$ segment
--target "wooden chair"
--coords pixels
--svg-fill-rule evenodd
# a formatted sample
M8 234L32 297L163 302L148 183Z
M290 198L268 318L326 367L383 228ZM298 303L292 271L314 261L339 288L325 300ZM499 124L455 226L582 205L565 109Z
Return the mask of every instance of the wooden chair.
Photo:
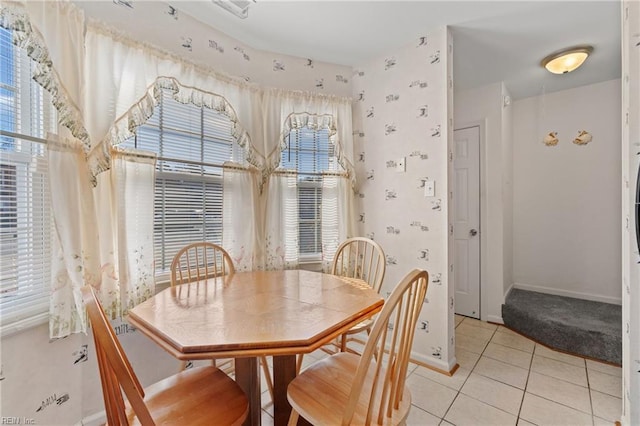
M369 238L355 237L346 240L338 246L331 268L331 274L344 277L361 279L369 284L376 292L380 292L386 269L386 260L384 252L381 246ZM348 341L358 339L351 339L350 336L366 331L368 335L373 323L373 317L354 326L340 337L337 342L330 343L342 352L346 351ZM300 371L304 355L300 354L297 360L296 372ZM330 354L337 352L325 346L321 349ZM358 340L362 344L366 343Z
M386 260L384 252L380 245L374 241L370 239L359 237L356 237L345 240L338 248L332 266L332 274L345 277L362 279L370 285L376 292L380 292L386 269ZM341 336L340 347L340 351L345 352L349 335L357 334L366 331L368 334L373 324L373 319L368 319L353 327Z
M208 242L196 242L183 247L173 258L171 266L171 285L173 286L219 276L232 274L236 271L232 260L229 254L220 246L216 244Z
M115 426L134 424L151 425L206 425L217 424L242 425L248 414L248 399L238 384L216 367L210 366L195 368L174 375L143 389L134 373L130 364L91 287L86 286L81 289L90 322L92 326L101 381L108 425ZM124 403L123 392L128 401Z
M173 258L171 266L171 286L174 286L187 283L235 273L235 268L232 259L226 250L222 247L216 244L208 242L196 242L183 247ZM273 385L266 358L265 356L261 356L260 361L270 394L273 402ZM187 361L182 361L180 369L183 370L187 367ZM233 366L226 371L233 372ZM211 361L215 367L216 360Z
M428 281L428 272L414 269L394 289L376 320L361 356L350 352L339 352L312 365L295 378L288 387L287 397L293 408L289 422L290 426L296 424L300 415L314 425L368 425L372 424L387 425L404 424L408 415L411 403L410 393L405 384L409 359L417 322L425 297Z

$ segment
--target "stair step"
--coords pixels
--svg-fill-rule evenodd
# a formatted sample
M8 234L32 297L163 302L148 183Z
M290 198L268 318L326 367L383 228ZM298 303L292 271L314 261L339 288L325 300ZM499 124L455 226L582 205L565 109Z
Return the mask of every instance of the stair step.
M604 303L517 289L511 289L502 308L502 316L505 326L514 330L552 348L571 353L616 364L622 364L622 323L621 306L613 304Z

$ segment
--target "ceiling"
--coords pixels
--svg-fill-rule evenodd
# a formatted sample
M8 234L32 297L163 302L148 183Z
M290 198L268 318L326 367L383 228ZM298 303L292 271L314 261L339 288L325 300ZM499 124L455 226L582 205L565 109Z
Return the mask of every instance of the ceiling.
M513 98L517 99L617 78L621 75L620 23L621 3L615 0L601 1L357 1L300 1L258 0L249 7L248 18L240 19L210 1L178 1L168 1L175 8L257 49L357 67L415 41L442 25L450 25L454 43L454 84L456 90L464 90L504 81ZM561 48L590 43L595 51L580 69L565 75L552 75L540 66L540 59ZM123 0L111 0L119 4Z

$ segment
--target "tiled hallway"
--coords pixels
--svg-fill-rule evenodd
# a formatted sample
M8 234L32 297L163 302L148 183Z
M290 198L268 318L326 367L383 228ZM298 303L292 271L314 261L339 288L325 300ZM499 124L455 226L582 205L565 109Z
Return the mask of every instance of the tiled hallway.
M453 377L447 377L422 367L415 367L408 380L412 393L413 407L407 424L416 425L529 425L591 425L612 424L621 417L621 372L620 368L551 350L503 327L468 318L456 316L456 354L460 367Z
M551 350L503 327L456 315L456 354L460 367L451 378L423 367L412 364L408 382L412 395L412 408L407 425L530 425L612 425L621 417L621 372L620 368ZM271 404L267 404L263 413L263 424L273 424ZM325 355L318 350L305 359L305 365ZM266 402L270 399L266 392L262 398Z

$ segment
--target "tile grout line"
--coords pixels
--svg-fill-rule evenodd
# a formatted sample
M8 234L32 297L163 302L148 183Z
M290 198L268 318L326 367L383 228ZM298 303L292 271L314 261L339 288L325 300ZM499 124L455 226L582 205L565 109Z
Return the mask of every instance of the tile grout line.
M484 347L478 358L470 370L469 374L460 387L457 391L456 395L442 417L440 424L445 421L446 416L457 399L461 393L462 389L475 369L479 361L482 357L491 340L495 334L497 329L495 329L487 342ZM494 408L498 409L500 408L494 407L488 403L488 405ZM463 323L464 319L462 320L459 325ZM477 400L480 402L486 404L486 403L482 401ZM469 398L476 399L471 397ZM466 394L462 394L466 396Z
M531 373L534 358L536 350L537 344L534 344L534 347L532 352L528 370L527 373L527 378L525 382L522 399L519 407L518 414L516 420L516 424L519 422L523 404L524 403L524 399L527 393L528 384ZM529 422L528 420L524 419L522 420Z
M453 404L462 392L464 395L498 410L506 413L511 414L500 408L463 393L462 390L469 379L470 375L475 373L494 381L519 389L514 386L476 372L474 372L481 358L485 356L490 359L501 362L515 367L522 368L521 366L508 363L485 354L490 343L501 346L501 347L526 353L531 355L527 372L527 377L516 420L529 421L520 417L525 397L528 392L528 387L532 371L533 363L536 356L550 361L554 361L566 366L573 367L577 369L584 369L586 381L586 386L544 373L536 371L536 373L546 377L552 378L571 385L586 389L589 393L589 411L584 411L578 408L558 402L554 400L544 396L531 393L537 397L559 405L576 412L591 416L591 425L595 424L595 415L592 396L594 391L590 382L590 371L586 358L574 355L571 355L580 360L582 365L578 366L574 363L568 362L565 360L548 357L538 351L540 345L534 342L534 346L531 352L494 342L493 339L500 331L500 325L493 330L493 332L484 345L482 350L470 370L469 374L460 387L456 392L456 395L441 420L441 424L447 421L445 418L450 411ZM615 377L617 375L595 369L592 370L598 374ZM483 327L479 327L469 323L468 326L481 329L488 329ZM619 398L606 392L600 392L610 397ZM465 322L463 318L456 328L461 324ZM476 352L465 350L468 352L476 355ZM466 334L467 337L477 337L475 336ZM553 349L544 347L554 352ZM527 339L524 335L523 338Z
M595 423L594 418L595 416L593 404L592 392L589 373L589 369L587 367L586 358L585 361L585 370L587 382L587 386L589 395L589 399L591 411L591 417L592 425L596 424Z
M584 388L586 388L589 394L590 406L590 413L588 413L579 409L557 401L555 401L544 396L532 393L532 394L538 397L557 404L585 414L591 414L592 418L594 416L593 412L593 408L591 398L591 391L588 378L588 370L586 366L586 358L577 357L582 359L585 365L585 375L587 379L587 385L586 387L563 379L558 377L550 376L541 372L536 371L536 373L546 377L549 377L570 384ZM574 366L572 367L580 368L575 365L567 363L563 364ZM544 358L553 360L553 359L545 357L542 355L538 355ZM536 344L536 348L540 345Z
M596 390L592 388L590 381L590 371L586 358L574 355L570 355L580 360L582 365L578 366L574 363L568 362L565 360L553 358L538 352L540 345L534 342L534 348L532 352L528 352L519 348L508 346L498 342L494 342L493 339L500 330L500 325L494 331L488 341L484 346L477 360L474 364L467 378L456 395L455 401L469 378L474 372L481 358L484 356L493 360L502 362L512 366L522 368L521 366L512 364L492 357L488 355L485 355L488 345L492 343L508 349L520 351L531 355L528 368L526 381L522 399L520 403L517 421L521 420L529 422L529 421L520 417L525 396L528 392L528 386L530 379L534 358L538 356L546 360L555 361L563 365L578 368L576 369L584 368L586 382L586 386L540 372L536 371L537 374L559 380L565 383L586 389L589 393L589 411L584 411L578 408L555 401L544 396L532 393L532 395L567 408L571 410L591 416L591 424L595 426L595 414L592 396ZM594 368L593 371L599 374L615 377L618 375L612 374L608 371L601 371ZM512 385L499 381L492 377L481 375L484 377L513 387ZM607 392L598 391L605 395L620 399L615 395L611 395ZM490 406L499 410L504 411L498 407L485 403ZM485 328L475 326L472 324L467 324L476 328ZM451 409L451 405L445 414L445 417ZM554 352L553 349L544 347ZM470 397L470 398L478 400L476 398ZM464 323L463 319L460 324ZM474 353L472 351L467 352Z

